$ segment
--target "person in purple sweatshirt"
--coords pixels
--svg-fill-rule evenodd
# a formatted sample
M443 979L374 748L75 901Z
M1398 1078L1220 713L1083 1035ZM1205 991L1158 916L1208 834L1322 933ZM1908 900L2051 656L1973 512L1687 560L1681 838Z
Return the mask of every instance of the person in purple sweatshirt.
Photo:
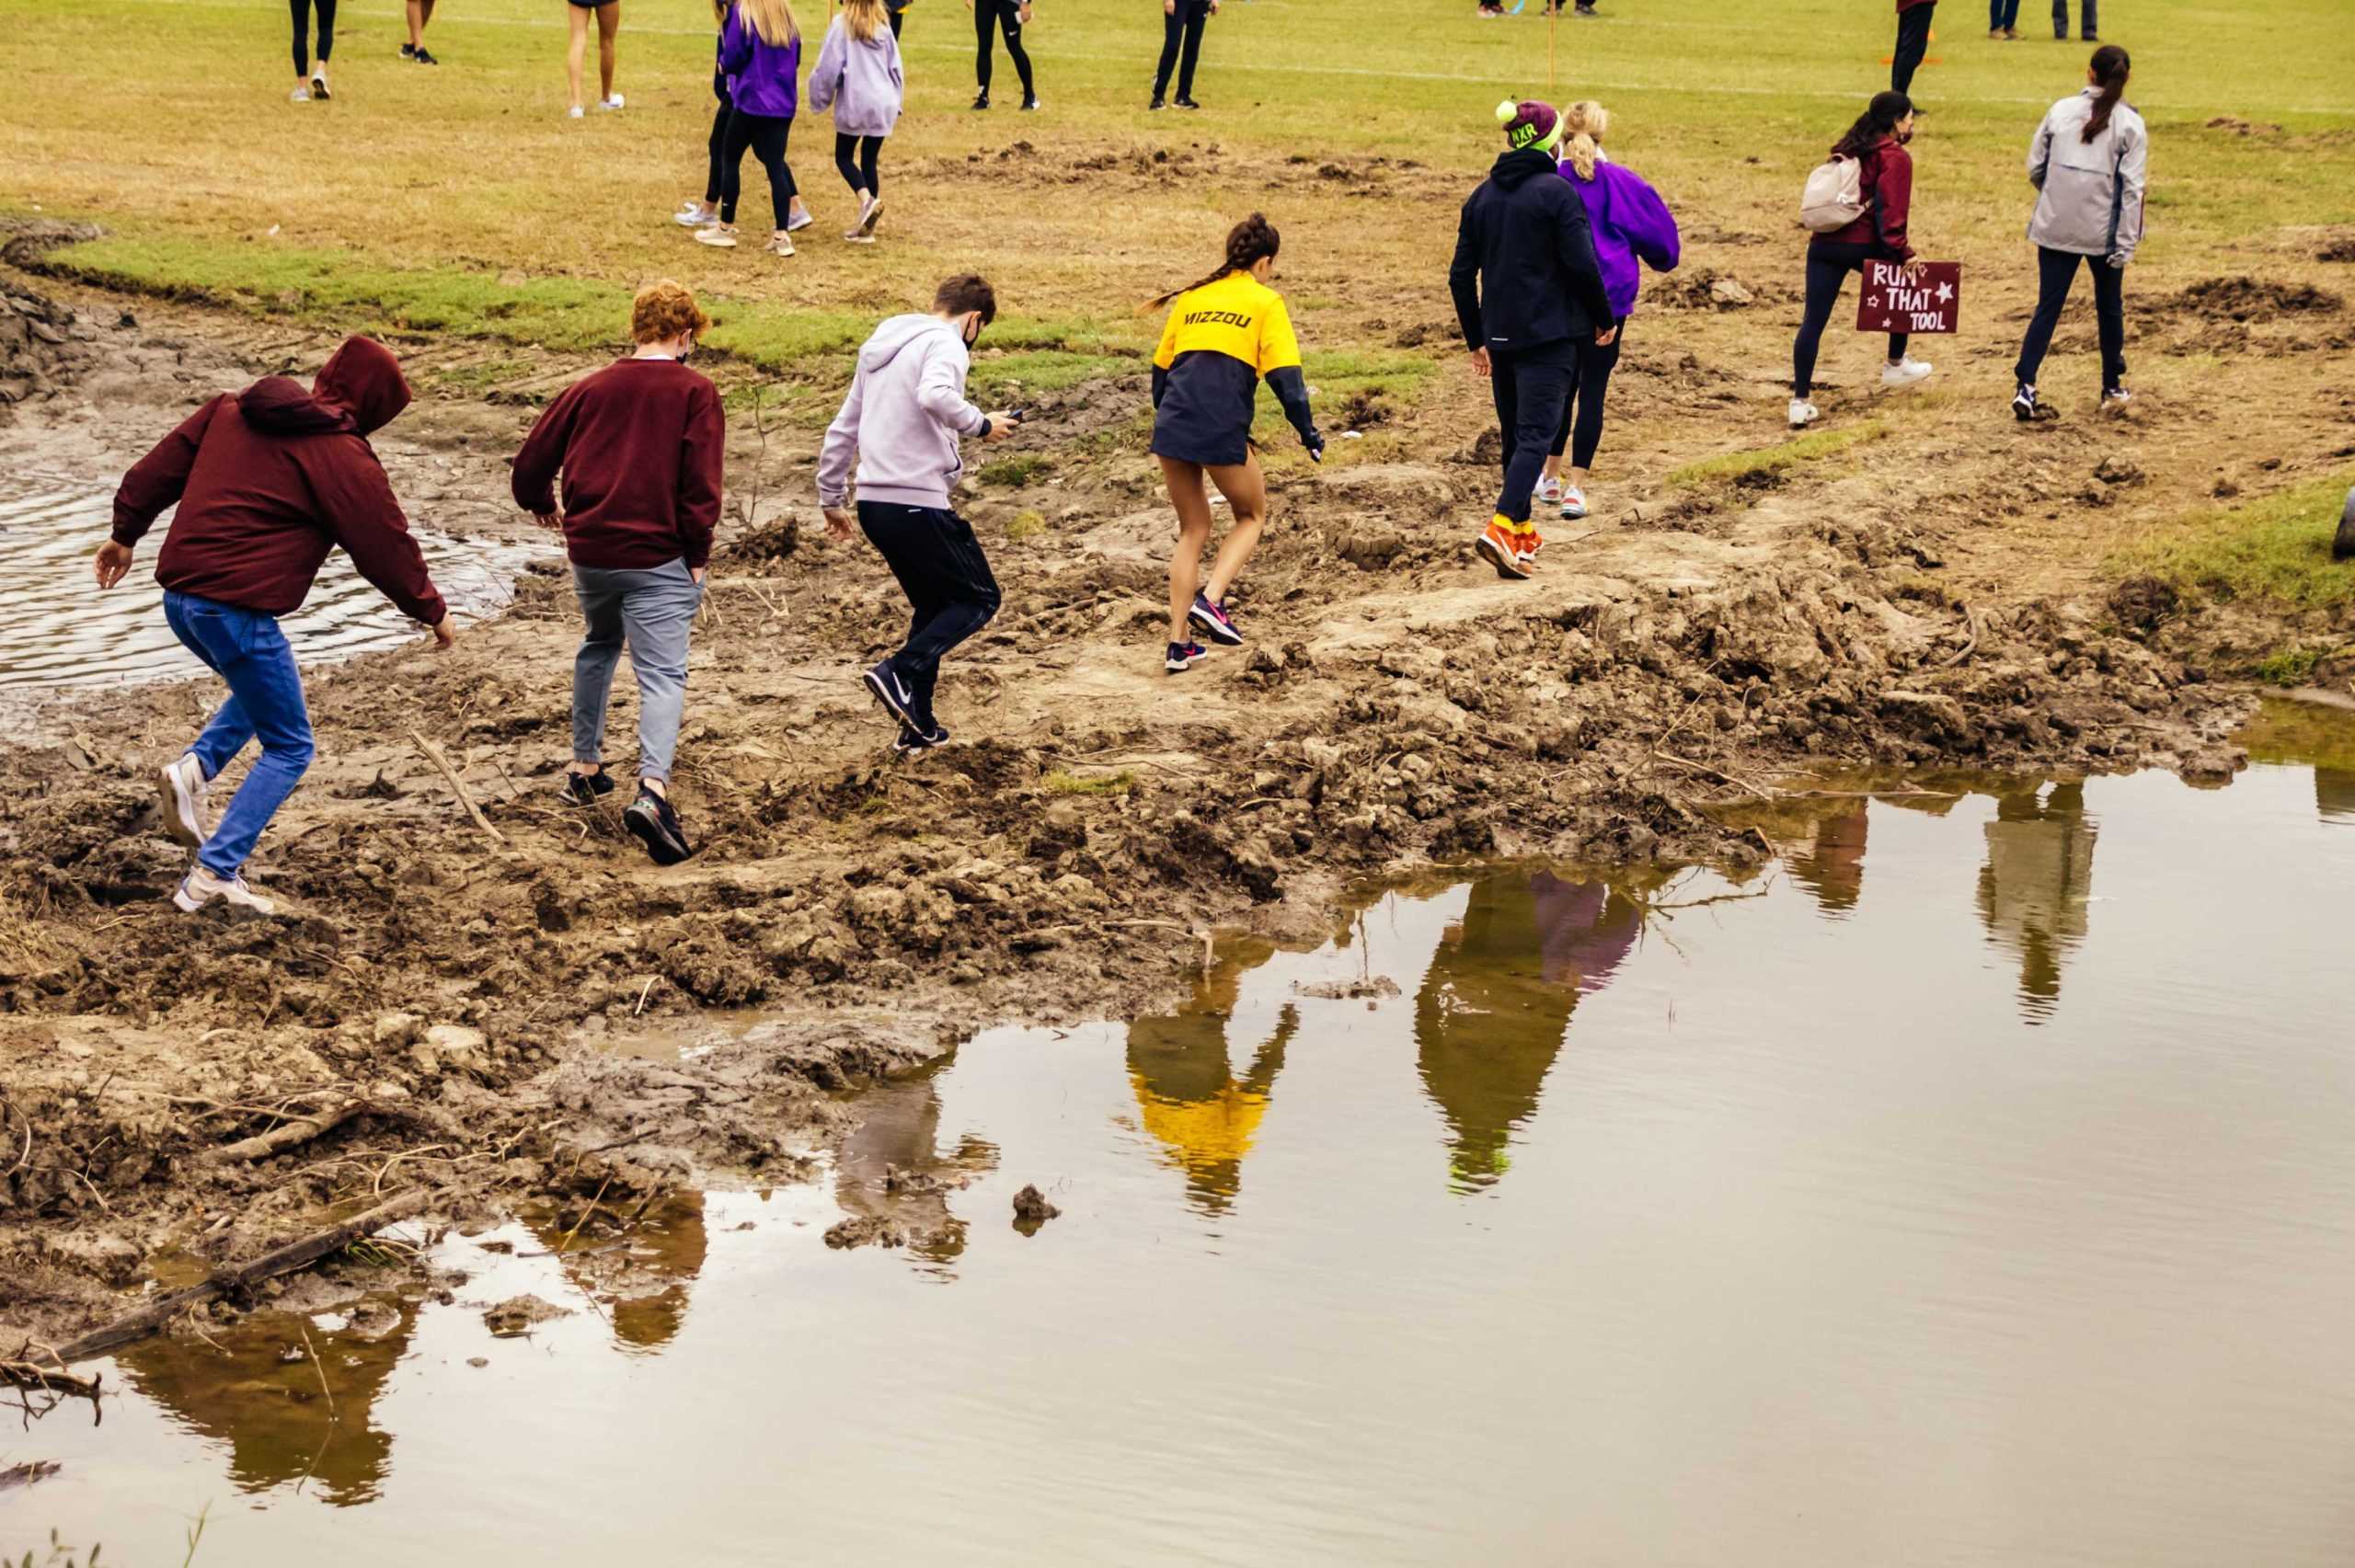
M788 0L731 0L721 32L719 67L729 83L731 106L721 152L721 184L718 223L695 230L696 241L725 249L738 245L735 213L741 189L741 161L748 147L759 158L770 181L775 229L764 249L781 257L795 255L790 234L811 222L786 160L787 147L796 109L801 38Z
M1584 489L1603 430L1607 388L1625 340L1624 324L1635 306L1640 285L1640 263L1660 272L1674 270L1680 260L1680 236L1675 220L1658 193L1638 176L1604 157L1600 144L1609 127L1609 115L1598 102L1583 101L1571 105L1565 114L1566 141L1559 172L1583 200L1614 323L1622 327L1605 346L1580 348L1575 383L1535 497L1541 504L1559 504L1561 518L1573 521L1589 515ZM1566 448L1571 460L1567 482L1562 472Z

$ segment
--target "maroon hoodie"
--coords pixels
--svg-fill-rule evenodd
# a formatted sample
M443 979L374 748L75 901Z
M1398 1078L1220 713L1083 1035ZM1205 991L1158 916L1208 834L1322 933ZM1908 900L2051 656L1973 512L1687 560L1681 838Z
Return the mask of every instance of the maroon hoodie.
M329 551L340 544L361 574L410 617L431 626L447 612L367 436L401 412L412 395L391 351L358 335L347 339L323 366L309 392L289 377L266 377L238 395L221 395L201 406L126 474L115 497L112 539L133 547L163 510L179 505L158 559L155 578L166 588L273 616L299 609Z
M714 384L700 373L670 358L630 358L592 373L567 389L547 407L513 461L511 491L519 507L540 516L557 510L554 484L561 470L565 537L570 561L592 568L651 569L681 558L691 570L706 567L721 504L724 420Z
M1909 151L1892 137L1886 137L1862 155L1860 174L1867 201L1867 212L1840 231L1815 236L1822 244L1877 246L1906 261L1915 255L1908 235L1913 167Z

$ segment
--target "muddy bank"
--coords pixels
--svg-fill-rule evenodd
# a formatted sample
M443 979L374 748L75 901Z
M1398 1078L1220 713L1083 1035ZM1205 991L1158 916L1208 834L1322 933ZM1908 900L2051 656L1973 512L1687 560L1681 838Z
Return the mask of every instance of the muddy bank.
M165 901L185 862L157 821L152 775L185 744L211 692L172 684L47 704L0 770L13 808L0 827L0 1328L57 1337L111 1314L141 1282L250 1256L334 1208L422 1183L444 1221L536 1203L593 1234L684 1182L790 1178L839 1132L828 1090L924 1057L984 1023L1130 1015L1189 980L1212 928L1310 933L1355 879L1481 855L1757 863L1771 846L1725 817L1796 773L1832 765L2166 768L2223 781L2241 761L2224 739L2249 699L2164 644L2167 616L2125 617L2095 594L1947 586L1983 540L1969 518L1877 499L1886 474L1631 487L1609 516L1557 527L1538 579L1500 584L1466 547L1494 480L1459 394L1384 418L1382 441L1321 472L1275 475L1276 523L1232 606L1253 643L1173 681L1158 670L1168 518L1137 452L1104 437L1131 386L1114 382L1039 399L1030 464L971 489L1006 602L943 681L951 746L902 761L856 676L891 645L905 611L864 547L826 544L808 496L814 435L736 422L729 516L696 646L675 798L702 853L669 871L649 866L612 811L559 806L575 622L559 568L527 573L507 614L469 627L455 652L384 651L311 677L319 760L248 867L279 915L182 917ZM105 471L134 458L184 404L324 349L316 336L43 283L44 306L89 334L0 437L0 462L35 450ZM533 416L528 397L427 395L379 448L422 524L509 529L502 462ZM1704 370L1660 361L1629 372L1627 418L1706 416ZM740 1008L771 1013L765 1031L662 1059L608 1047ZM224 1159L224 1146L355 1103L360 1110L262 1160ZM410 731L448 753L497 837L473 826ZM626 760L635 699L617 693L614 754ZM587 367L546 359L534 385Z

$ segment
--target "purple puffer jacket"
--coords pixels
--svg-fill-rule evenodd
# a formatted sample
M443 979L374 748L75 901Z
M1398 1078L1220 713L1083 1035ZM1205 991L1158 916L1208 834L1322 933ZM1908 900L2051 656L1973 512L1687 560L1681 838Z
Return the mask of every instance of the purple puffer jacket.
M798 109L797 82L801 44L798 35L782 47L769 45L745 19L741 6L730 6L722 31L719 49L719 68L729 80L731 101L736 111L760 117L792 119Z
M1573 164L1565 159L1559 172L1580 197L1588 212L1593 242L1614 315L1623 319L1632 313L1641 285L1638 260L1659 271L1672 271L1679 263L1681 250L1678 225L1660 197L1645 180L1621 166L1598 159L1592 179L1580 179Z

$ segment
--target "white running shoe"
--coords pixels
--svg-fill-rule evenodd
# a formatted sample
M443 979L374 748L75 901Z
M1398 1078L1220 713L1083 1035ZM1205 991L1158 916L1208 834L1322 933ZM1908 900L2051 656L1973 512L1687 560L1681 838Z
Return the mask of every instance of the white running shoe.
M186 754L160 770L159 778L162 813L165 828L175 839L191 850L200 849L204 840L203 804L209 784L195 756Z
M173 895L173 903L184 912L195 912L209 903L219 900L265 915L275 913L275 902L255 893L240 876L223 879L201 864L191 867Z
M1560 517L1566 521L1583 519L1589 515L1589 509L1581 489L1575 485L1562 486L1560 497Z
M2123 387L2106 388L2100 397L2099 406L2102 413L2115 415L2124 413L2132 402L2133 395L2130 390Z
M306 103L312 101L312 94L307 86L299 86L289 93L289 101L294 103Z
M1545 476L1540 479L1534 494L1534 499L1541 504L1550 505L1559 503L1562 498L1563 485L1558 476Z
M879 194L870 198L864 207L856 231L861 237L872 239L885 201Z
M797 232L814 223L814 215L805 207L789 212L786 230L788 234Z
M626 100L622 94L615 94L610 97L600 100L597 106L600 110L608 112L622 109L625 106Z
M331 101L331 94L328 82L323 67L314 69L309 79L309 88L314 98L319 101Z
M778 233L774 235L764 246L766 252L784 258L791 258L797 254L792 241L787 234Z
M739 244L736 226L717 221L712 225L696 229L692 237L698 243L720 248L734 248Z
M1787 416L1790 427L1794 429L1803 429L1816 421L1820 417L1820 411L1811 402L1803 398L1793 398L1789 404Z
M568 118L577 120L584 118L585 111L581 106L576 104L570 107L568 111Z
M1885 366L1880 379L1885 389L1899 389L1913 385L1929 376L1935 368L1928 362L1916 361L1908 356L1900 362Z
M672 216L672 221L682 226L691 229L706 228L717 223L718 220L716 210L703 207L700 203L689 202Z

